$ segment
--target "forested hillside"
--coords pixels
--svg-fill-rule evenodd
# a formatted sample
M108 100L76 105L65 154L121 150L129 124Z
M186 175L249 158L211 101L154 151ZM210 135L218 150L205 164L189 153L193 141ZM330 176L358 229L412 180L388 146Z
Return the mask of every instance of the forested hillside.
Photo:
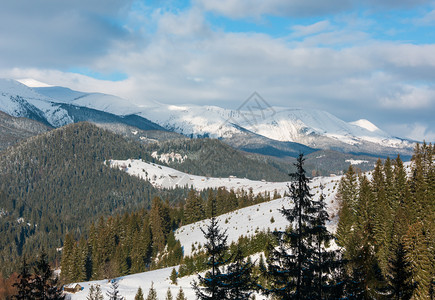
M56 256L56 248L62 246L62 239L66 232L79 233L92 221L102 215L107 216L116 212L129 211L143 207L148 208L155 190L149 183L106 166L103 161L112 158L143 158L153 161L139 143L128 141L120 136L98 128L88 123L80 123L67 126L30 139L0 154L0 230L2 238L0 240L0 270L8 273L13 270L13 264L19 256L26 253L30 255L37 249L45 246L51 259Z
M343 247L345 257L349 262L346 269L354 279L361 282L360 296L366 298L379 298L381 294L397 299L433 299L435 279L435 179L435 147L424 143L421 147L417 144L410 168L405 168L399 156L394 160L386 160L384 164L379 160L375 168L369 176L357 174L351 166L339 186L340 218L337 230L337 243Z
M183 139L168 141L156 144L149 145L148 148L151 152L157 151L157 155L172 153L177 153L186 158L181 161L176 160L167 162L169 166L186 173L212 177L227 177L231 175L241 178L245 177L254 180L283 181L287 181L288 177L287 173L279 170L270 164L256 159L250 158L242 152L236 150L219 140L206 138L202 139Z

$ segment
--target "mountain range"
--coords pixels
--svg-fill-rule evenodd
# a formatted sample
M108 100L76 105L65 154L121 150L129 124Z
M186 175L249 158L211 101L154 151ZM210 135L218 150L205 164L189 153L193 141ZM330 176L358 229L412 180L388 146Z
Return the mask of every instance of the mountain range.
M228 109L215 106L181 105L169 105L151 101L144 105L138 105L119 97L107 94L78 92L64 87L29 87L11 79L0 79L0 110L16 117L26 117L53 127L59 127L70 123L82 121L91 121L119 133L126 133L142 141L177 138L183 136L193 138L207 137L220 139L235 148L247 152L281 158L294 157L301 152L307 154L322 150L330 150L358 155L381 156L381 157L401 155L406 157L412 154L413 141L391 136L367 120L360 120L353 122L346 122L325 111L270 106L256 92L237 109ZM154 130L154 136L150 139L147 135L150 130Z

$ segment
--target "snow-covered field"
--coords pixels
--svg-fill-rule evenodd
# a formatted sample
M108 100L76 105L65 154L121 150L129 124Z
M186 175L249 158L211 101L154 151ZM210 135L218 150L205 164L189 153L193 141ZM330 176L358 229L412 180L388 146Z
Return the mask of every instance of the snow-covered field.
M255 235L255 231L283 229L289 224L278 210L283 207L290 207L289 198L278 199L244 208L218 217L219 225L223 230L227 230L228 242L236 241L241 236ZM110 165L123 169L130 174L143 178L157 176L162 182L170 173L182 177L187 176L191 185L198 189L223 186L230 188L233 183L235 187L241 185L246 189L253 188L254 192L260 192L277 190L283 192L287 189L286 183L275 183L233 178L208 178L186 174L173 169L155 164L151 164L136 160L117 161L113 160ZM168 286L170 289L175 300L180 286L182 287L187 299L196 299L194 292L191 287L191 283L197 276L189 276L178 279L178 285L173 285L169 279L173 267L153 271L130 275L118 278L120 294L128 299L133 299L140 285L146 297L153 281L159 299L165 299ZM205 240L200 229L208 225L209 219L180 227L175 233L176 238L180 241L186 255L191 255L193 244L197 249L199 244L203 245ZM316 201L320 195L320 186L322 184L330 216L337 216L337 204L334 200L340 178L340 175L335 177L317 177L310 183L311 191ZM72 299L85 299L88 294L90 284L100 284L104 295L110 288L110 283L106 280L79 283L85 289L78 293L71 295ZM336 217L327 225L331 231L335 231ZM158 186L162 183L156 180L153 184ZM270 222L273 216L274 222ZM261 295L258 299L264 299Z
M158 188L193 187L194 189L201 190L209 188L225 187L228 191L232 189L237 192L237 190L243 190L247 191L252 187L254 194L269 192L273 195L273 191L277 191L282 196L287 189L288 182L272 182L251 180L244 178L239 178L231 176L226 178L217 178L193 175L181 172L172 168L153 163L145 162L141 160L130 159L128 160L110 160L110 166L126 171L129 174L149 181L154 186ZM312 187L319 187L320 183L324 184L325 194L330 193L332 189L331 184L335 185L339 181L341 177L321 177L315 178L311 184Z

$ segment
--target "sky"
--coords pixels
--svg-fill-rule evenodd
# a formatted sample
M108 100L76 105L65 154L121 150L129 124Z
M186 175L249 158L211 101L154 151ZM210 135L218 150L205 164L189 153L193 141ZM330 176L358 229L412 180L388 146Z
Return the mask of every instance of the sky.
M188 1L102 0L0 0L0 77L17 79L30 78L52 85L59 85L86 92L100 92L113 94L143 105L155 101L171 104L214 105L229 108L237 108L254 92L259 93L270 105L325 110L346 121L367 119L393 136L435 142L435 0L327 0L194 0Z

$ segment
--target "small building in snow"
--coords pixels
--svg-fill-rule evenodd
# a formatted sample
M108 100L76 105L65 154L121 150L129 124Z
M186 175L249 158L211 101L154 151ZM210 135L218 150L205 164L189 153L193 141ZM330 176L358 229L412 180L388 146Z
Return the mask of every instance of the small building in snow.
M83 290L83 287L79 284L68 284L63 287L64 292L75 293L79 292L79 291Z

